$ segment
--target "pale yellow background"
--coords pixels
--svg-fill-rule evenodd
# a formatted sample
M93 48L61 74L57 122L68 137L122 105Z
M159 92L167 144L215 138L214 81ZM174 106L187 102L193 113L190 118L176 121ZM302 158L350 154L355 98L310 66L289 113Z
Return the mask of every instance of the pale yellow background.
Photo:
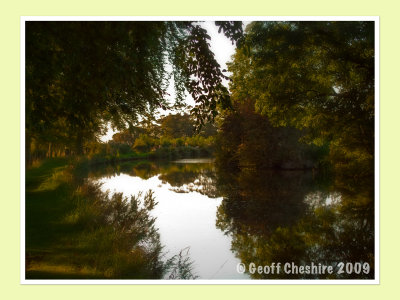
M213 0L189 1L166 0L148 1L94 1L72 0L60 2L52 0L48 1L20 1L2 1L0 24L0 50L1 148L1 188L0 225L1 231L0 298L5 299L77 299L85 298L96 299L149 299L153 298L188 299L206 299L215 298L248 299L254 297L261 299L351 299L392 299L400 295L399 234L399 208L400 198L398 190L400 186L399 165L400 97L398 92L400 85L399 66L399 18L400 6L394 1L339 0L335 1L252 1ZM86 286L47 286L34 286L20 285L20 159L19 155L20 135L20 16L26 16L111 15L198 15L212 15L227 16L232 15L287 16L291 15L348 16L380 16L380 40L381 98L380 102L381 114L381 200L380 234L381 246L381 284L373 286L292 286L174 286L170 285L158 286L102 286L98 285Z

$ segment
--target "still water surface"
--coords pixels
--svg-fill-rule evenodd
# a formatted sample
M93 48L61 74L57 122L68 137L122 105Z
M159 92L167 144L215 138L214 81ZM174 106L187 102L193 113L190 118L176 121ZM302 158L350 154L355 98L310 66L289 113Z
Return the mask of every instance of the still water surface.
M212 159L185 159L167 162L146 161L125 163L118 166L110 166L102 167L91 173L89 178L102 183L102 190L122 193L127 197L152 190L158 204L151 213L156 219L156 224L168 257L178 254L183 248L193 262L194 272L200 279L325 278L320 276L255 274L237 272L237 264L242 262L247 266L251 261L258 265L269 265L274 262L294 262L299 265L314 263L318 264L335 265L340 261L368 262L372 268L370 274L348 274L326 278L373 278L373 247L374 243L373 222L373 192L363 189L361 193L355 188L346 194L349 189L341 189L339 184L332 184L332 178L318 179L312 172L298 171L261 171L243 170L239 173L216 170Z

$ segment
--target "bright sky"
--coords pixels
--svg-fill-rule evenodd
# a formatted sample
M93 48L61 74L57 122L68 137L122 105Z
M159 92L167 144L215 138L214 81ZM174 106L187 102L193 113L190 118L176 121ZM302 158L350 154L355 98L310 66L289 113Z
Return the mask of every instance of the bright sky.
M215 55L216 59L221 66L222 69L227 69L226 62L230 61L233 54L234 54L236 46L231 44L233 43L221 32L219 35L218 30L219 29L215 26L214 22L209 21L202 24L202 25L207 31L211 38L210 46L211 44L211 49Z
M231 57L234 53L235 49L235 45L232 45L232 42L221 32L219 35L218 31L218 27L216 27L213 21L207 21L201 23L202 27L206 29L211 39L210 43L211 49L215 55L216 60L220 65L222 70L227 69L226 62L230 61ZM113 138L111 137L118 131L114 131L109 127L107 134L101 137L101 141L105 142ZM189 94L186 99L187 104L194 106L194 101ZM174 94L172 86L168 91L168 92L173 98ZM165 111L161 112L165 115L172 112L169 111ZM227 80L223 83L228 87ZM227 73L224 74L228 75Z

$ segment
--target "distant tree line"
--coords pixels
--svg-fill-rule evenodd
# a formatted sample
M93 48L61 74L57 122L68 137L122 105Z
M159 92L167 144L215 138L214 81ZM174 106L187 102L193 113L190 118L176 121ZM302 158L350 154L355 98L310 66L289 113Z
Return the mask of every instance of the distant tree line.
M87 155L101 157L107 156L116 157L123 155L138 153L147 153L159 158L185 157L208 156L213 154L217 129L213 123L206 123L200 130L196 130L196 122L194 118L186 112L164 116L158 119L151 117L152 120L143 120L139 124L114 134L111 140L106 143L95 143L90 149Z

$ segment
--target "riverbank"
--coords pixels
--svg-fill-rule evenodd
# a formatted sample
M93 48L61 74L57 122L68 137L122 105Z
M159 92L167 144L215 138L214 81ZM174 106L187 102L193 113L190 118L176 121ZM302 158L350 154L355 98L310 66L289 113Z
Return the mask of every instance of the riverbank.
M151 151L147 152L138 152L130 151L126 152L114 151L110 151L110 153L100 153L92 155L86 156L88 158L82 159L87 161L91 164L113 163L120 162L143 159L165 159L169 160L181 158L212 157L214 150L210 147L198 147L187 145L186 146L170 147L160 147Z
M39 166L26 170L26 187L25 202L26 224L25 232L26 279L55 279L142 278L161 278L167 269L167 265L161 261L161 246L158 233L154 226L154 221L148 213L155 204L151 194L147 194L143 197L132 197L129 202L122 198L122 194L116 194L111 197L101 192L99 186L90 183L78 184L74 173L76 165L72 165L67 159L54 159L45 161ZM147 242L150 247L139 246Z

